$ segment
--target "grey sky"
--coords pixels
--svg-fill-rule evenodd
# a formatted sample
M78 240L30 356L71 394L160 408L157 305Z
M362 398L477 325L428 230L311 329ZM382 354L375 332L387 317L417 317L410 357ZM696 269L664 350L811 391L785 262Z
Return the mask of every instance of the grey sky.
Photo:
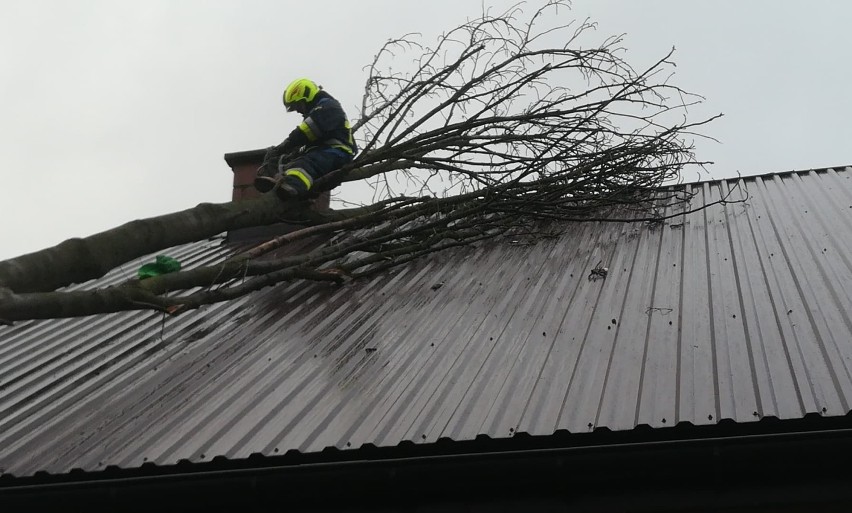
M323 2L175 0L120 1L2 0L0 7L0 163L0 260L49 246L71 237L89 235L125 222L231 198L231 174L221 155L277 144L298 121L298 115L285 113L280 103L281 90L293 77L310 76L342 101L351 118L356 118L367 65L384 40L410 32L421 32L426 42L481 10L481 1L327 0ZM717 163L710 168L712 177L852 164L852 102L849 95L852 3L837 1L780 1L578 0L566 17L593 18L601 36L626 32L627 59L637 68L652 63L675 45L677 68L673 82L708 99L695 113L696 118L722 112L725 116L704 130L722 144L698 141L698 157ZM343 197L358 195L358 187L346 183L342 188ZM486 4L503 8L516 2L490 0Z

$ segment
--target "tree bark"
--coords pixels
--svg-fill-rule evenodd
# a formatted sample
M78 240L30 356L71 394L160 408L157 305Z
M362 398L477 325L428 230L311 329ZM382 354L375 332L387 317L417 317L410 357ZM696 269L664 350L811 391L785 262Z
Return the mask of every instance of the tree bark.
M284 221L293 221L305 223L318 222L322 215L308 209L306 202L284 203L271 193L257 199L217 204L203 203L187 210L146 219L132 221L115 228L84 238L72 238L50 248L0 262L0 289L6 288L16 293L47 292L69 285L99 278L115 267L133 259L174 246L204 239L229 230L273 224Z

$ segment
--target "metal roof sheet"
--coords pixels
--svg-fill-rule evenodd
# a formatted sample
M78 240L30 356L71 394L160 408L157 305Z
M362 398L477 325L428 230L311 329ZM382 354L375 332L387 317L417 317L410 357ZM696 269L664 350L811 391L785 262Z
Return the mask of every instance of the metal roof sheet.
M685 185L702 205L718 200L739 181L751 195L747 202L715 206L659 224L586 222L559 225L559 236L496 241L433 255L379 276L338 286L298 282L270 287L240 299L163 320L162 314L133 312L74 319L24 322L0 329L0 472L16 476L143 465L230 458L349 447L474 439L478 434L508 438L519 432L545 436L556 431L629 430L639 425L714 424L725 418L747 423L769 415L790 420L814 411L831 417L848 413L852 389L852 169L845 167ZM175 248L170 253L189 266L219 261L233 250L219 238ZM138 261L103 278L108 284L122 280ZM590 270L600 264L609 268L607 279L590 279Z

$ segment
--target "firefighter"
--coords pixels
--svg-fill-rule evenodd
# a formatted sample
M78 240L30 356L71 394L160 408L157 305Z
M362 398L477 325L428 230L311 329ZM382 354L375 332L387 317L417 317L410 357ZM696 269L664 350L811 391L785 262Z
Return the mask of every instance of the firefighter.
M300 78L289 84L283 93L283 103L288 112L296 111L303 116L303 120L287 137L281 144L268 149L268 154L281 155L277 167L264 165L258 171L254 184L259 191L267 192L278 186L277 192L284 200L307 196L317 179L351 161L357 152L350 124L339 102L308 78Z

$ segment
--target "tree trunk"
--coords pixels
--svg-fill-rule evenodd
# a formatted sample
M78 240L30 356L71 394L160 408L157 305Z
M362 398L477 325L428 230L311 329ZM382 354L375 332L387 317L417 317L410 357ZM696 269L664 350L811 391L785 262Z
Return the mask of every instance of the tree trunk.
M302 222L316 221L321 215L309 210L304 202L294 203L283 203L272 193L257 199L217 204L203 203L186 210L147 219L132 221L115 228L84 238L72 238L50 248L0 262L0 289L6 288L16 293L47 292L72 284L99 278L115 267L133 259L174 246L204 239L229 230L272 224L286 220Z

